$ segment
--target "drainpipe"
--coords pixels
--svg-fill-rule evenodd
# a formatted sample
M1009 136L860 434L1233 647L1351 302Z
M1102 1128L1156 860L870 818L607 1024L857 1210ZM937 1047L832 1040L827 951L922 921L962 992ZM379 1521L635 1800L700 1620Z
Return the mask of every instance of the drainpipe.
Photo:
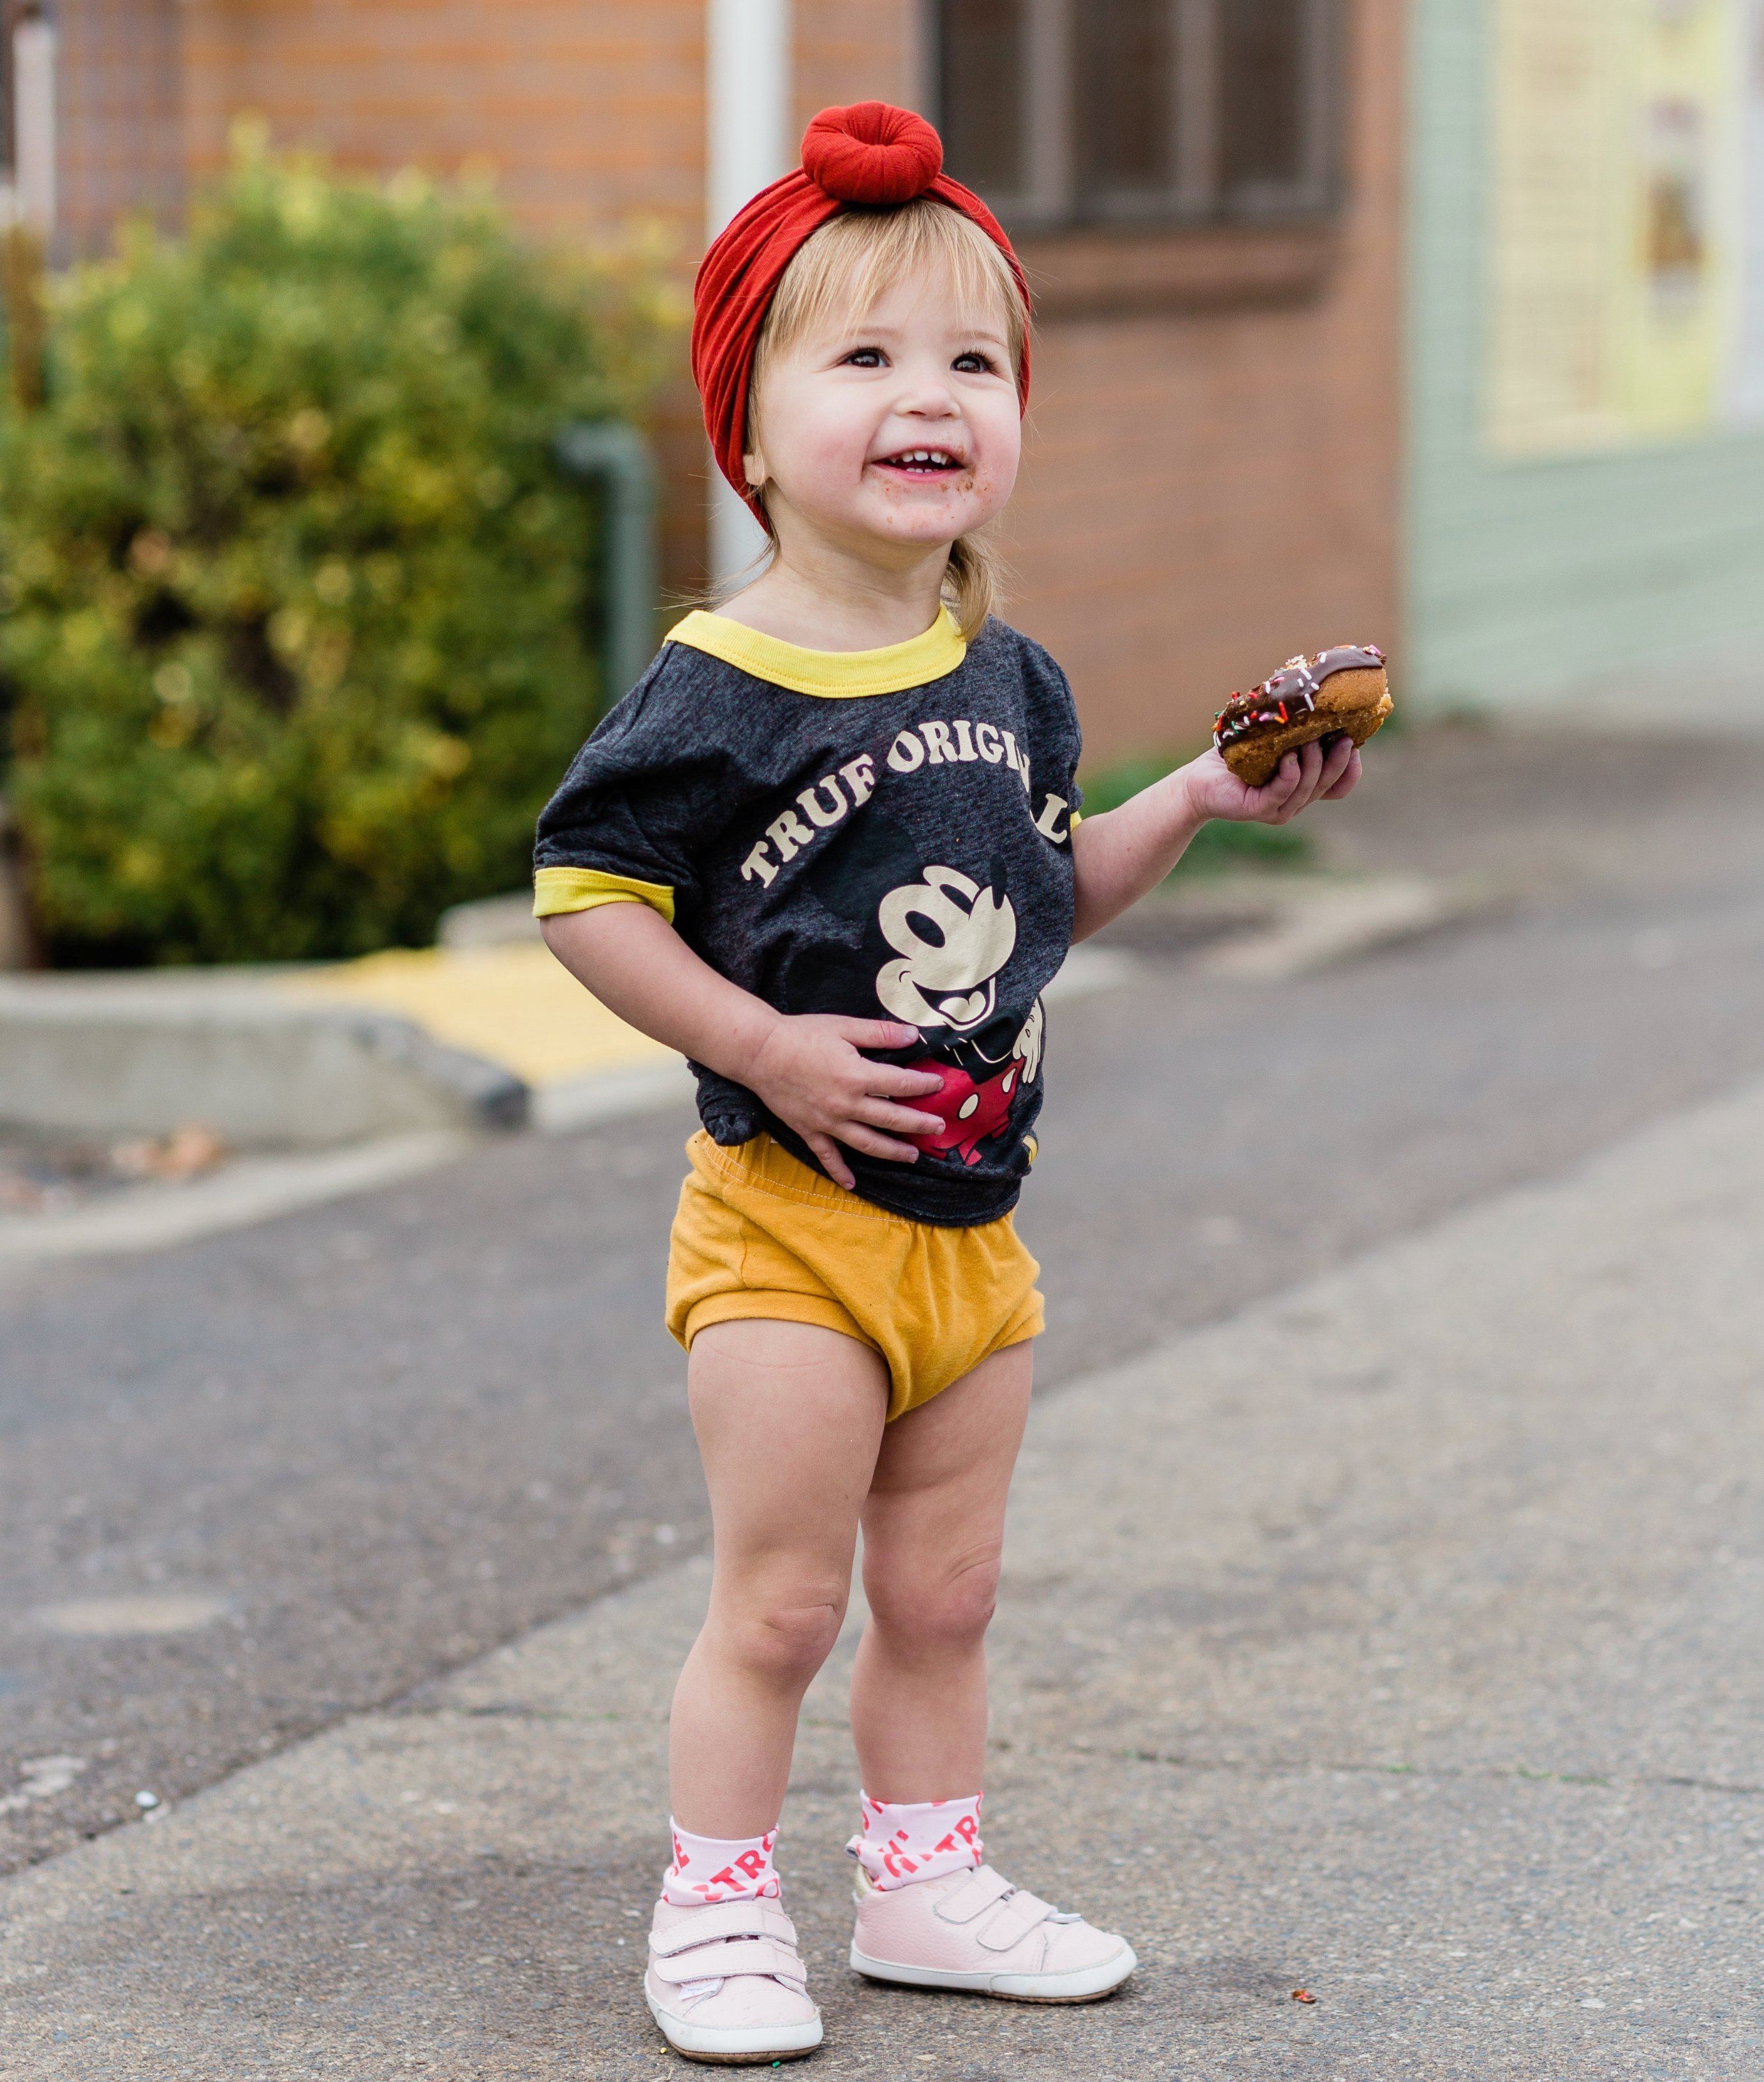
M630 690L655 653L655 612L659 592L655 473L647 444L636 429L619 421L575 424L562 430L555 445L559 463L571 476L597 486L602 495L602 712Z
M714 238L753 195L787 171L795 158L791 143L790 0L706 0L706 237ZM766 537L745 503L711 466L710 565L714 584L725 584L744 571L766 547Z

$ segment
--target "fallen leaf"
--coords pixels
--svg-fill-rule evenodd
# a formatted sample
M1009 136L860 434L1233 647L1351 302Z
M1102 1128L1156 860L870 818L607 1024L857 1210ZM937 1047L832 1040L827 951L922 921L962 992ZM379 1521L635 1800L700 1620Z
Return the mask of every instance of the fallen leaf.
M1291 2000L1307 2004L1316 2004L1319 2000L1315 1995L1303 1987L1292 1991Z
M192 1178L214 1167L228 1154L225 1143L211 1129L199 1123L189 1123L165 1138L137 1138L118 1143L110 1150L110 1166L117 1175L126 1178L180 1181Z

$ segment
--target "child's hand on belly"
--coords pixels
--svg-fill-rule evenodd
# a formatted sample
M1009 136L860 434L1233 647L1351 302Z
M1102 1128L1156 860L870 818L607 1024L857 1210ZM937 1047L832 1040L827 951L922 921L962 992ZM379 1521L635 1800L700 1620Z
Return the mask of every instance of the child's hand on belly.
M897 1052L919 1042L918 1030L903 1023L826 1015L781 1016L756 1053L743 1079L773 1112L799 1135L836 1182L850 1191L856 1182L838 1146L840 1143L867 1156L906 1163L916 1162L920 1152L901 1136L936 1135L945 1127L940 1116L913 1109L909 1102L942 1090L944 1080L936 1073L876 1063L859 1052L864 1048Z

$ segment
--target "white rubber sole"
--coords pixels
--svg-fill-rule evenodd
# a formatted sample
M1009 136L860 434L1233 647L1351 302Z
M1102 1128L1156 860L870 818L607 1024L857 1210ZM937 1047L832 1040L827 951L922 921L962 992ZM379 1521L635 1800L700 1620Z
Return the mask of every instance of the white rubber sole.
M1130 1946L1123 1945L1121 1953L1094 1966L1067 1973L1033 1975L962 1971L909 1966L869 1958L853 1943L848 1957L852 1969L869 1979L912 1987L977 1993L1001 1999L1029 2002L1073 2003L1098 2000L1118 1987L1137 1968L1137 1957Z
M807 2022L793 2026L737 2028L697 2025L663 2011L646 1987L645 1998L656 2025L675 2051L685 2058L709 2064L761 2064L802 2057L820 2046L823 2031L819 2014Z

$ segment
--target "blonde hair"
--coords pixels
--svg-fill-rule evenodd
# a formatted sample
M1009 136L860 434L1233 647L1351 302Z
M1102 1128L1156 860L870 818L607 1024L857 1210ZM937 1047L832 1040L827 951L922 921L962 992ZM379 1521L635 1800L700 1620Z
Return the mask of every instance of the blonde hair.
M744 445L750 445L755 433L754 407L768 364L812 331L869 309L890 285L902 280L922 280L938 271L949 281L958 306L996 309L1002 316L1014 377L1020 372L1028 343L1029 317L1009 263L995 241L962 213L940 202L920 200L893 209L847 209L819 228L800 248L785 271L760 331L749 387L749 417ZM952 545L944 588L945 599L966 641L979 635L1002 591L1004 566L994 544L978 533L958 537ZM765 512L763 491L751 502L774 546L777 538Z

